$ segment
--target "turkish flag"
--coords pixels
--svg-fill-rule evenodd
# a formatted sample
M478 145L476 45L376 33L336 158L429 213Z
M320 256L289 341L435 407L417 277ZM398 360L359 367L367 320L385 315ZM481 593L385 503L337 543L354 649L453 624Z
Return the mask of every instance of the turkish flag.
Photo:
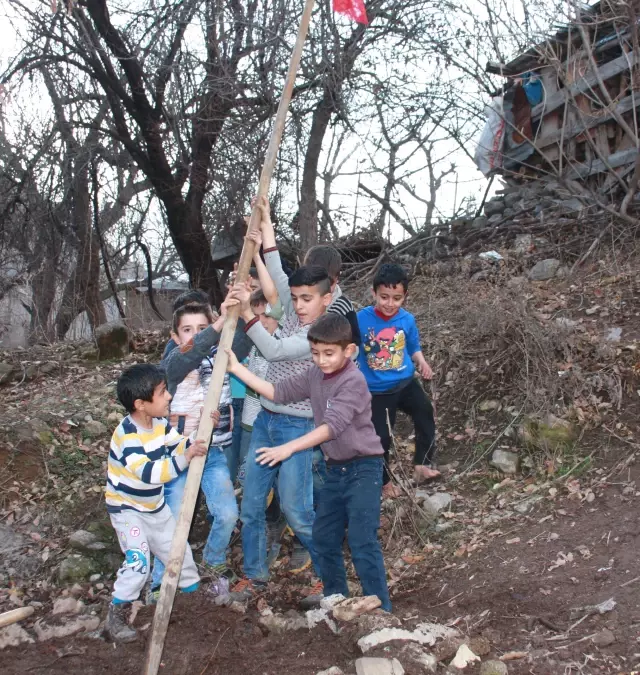
M337 13L342 14L359 23L366 25L369 23L364 3L364 0L333 0L333 10Z

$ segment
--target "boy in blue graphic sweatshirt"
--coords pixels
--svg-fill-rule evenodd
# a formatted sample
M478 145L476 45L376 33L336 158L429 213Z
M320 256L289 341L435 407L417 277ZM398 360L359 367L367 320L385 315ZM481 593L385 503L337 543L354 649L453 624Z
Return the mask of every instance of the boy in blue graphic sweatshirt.
M416 480L432 479L440 475L433 465L435 453L435 424L433 407L420 383L414 376L416 370L424 379L431 379L433 373L421 350L418 329L413 315L402 308L408 289L408 277L403 268L396 264L383 264L373 279L374 304L357 312L362 343L358 358L358 364L365 377L372 396L372 422L382 442L385 455L385 464L383 496L392 498L400 495L400 489L392 484L386 466L388 462L392 430L395 424L397 408L412 417L415 427L415 449L414 460Z

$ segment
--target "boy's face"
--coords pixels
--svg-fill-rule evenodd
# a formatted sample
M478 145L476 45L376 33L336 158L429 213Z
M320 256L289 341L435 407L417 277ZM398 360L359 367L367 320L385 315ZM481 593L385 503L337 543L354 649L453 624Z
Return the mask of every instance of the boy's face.
M137 399L134 403L136 412L141 412L153 417L166 417L169 413L169 403L173 397L167 390L165 382L161 382L154 390L153 396L151 401L145 401L141 399Z
M257 305L252 306L252 310L254 315L258 317L261 324L270 334L274 333L278 326L278 321L272 317L264 315L267 307L267 303L262 303Z
M312 323L325 312L332 299L331 293L321 295L316 285L311 286L301 286L291 287L291 296L295 311L301 323L305 325Z
M178 346L182 346L186 344L196 335L210 325L210 321L205 314L198 313L196 314L186 314L181 317L177 333L172 331L171 336Z
M310 344L313 362L325 374L330 374L339 371L352 356L355 352L355 344L351 344L344 348L339 345L333 344L315 343L311 342Z
M373 290L373 296L376 308L384 315L390 317L394 315L401 308L406 297L406 293L402 284L397 284L393 286L380 285L377 289Z
M250 284L250 288L252 293L258 290L261 290L261 286L260 282L257 278L249 277Z

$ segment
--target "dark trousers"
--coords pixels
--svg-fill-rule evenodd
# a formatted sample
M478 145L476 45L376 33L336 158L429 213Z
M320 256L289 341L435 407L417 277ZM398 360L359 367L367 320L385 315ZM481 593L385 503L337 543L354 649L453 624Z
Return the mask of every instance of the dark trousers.
M391 607L382 552L378 537L382 482L383 461L381 457L372 457L340 465L327 465L325 480L319 492L312 537L318 560L325 596L340 593L349 596L343 553L343 543L346 531L353 562L365 595L379 596L384 610L391 611Z
M433 407L423 388L415 377L407 386L398 391L391 393L372 394L372 419L376 432L380 438L384 450L385 466L383 478L383 484L389 483L390 477L387 468L391 443L391 435L389 427L393 430L396 420L396 413L398 409L410 416L413 420L415 428L415 452L413 461L414 465L429 465L434 461L436 448L435 441L435 424Z

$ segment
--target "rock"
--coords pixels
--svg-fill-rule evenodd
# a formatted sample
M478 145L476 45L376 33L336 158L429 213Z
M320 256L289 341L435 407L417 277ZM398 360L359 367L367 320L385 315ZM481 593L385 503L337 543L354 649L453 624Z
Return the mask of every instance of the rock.
M501 471L506 474L514 474L518 472L519 459L519 455L515 453L497 448L493 453L490 464Z
M472 223L472 228L475 229L482 229L486 228L488 224L488 220L487 217L482 216L478 216L480 217L475 218Z
M570 199L564 200L557 203L560 210L565 213L579 212L586 207L578 198L574 197Z
M68 614L80 614L84 608L83 602L73 597L59 597L54 602L52 613L53 615Z
M471 663L477 661L481 661L481 659L469 649L468 645L463 643L458 649L454 658L450 664L451 667L461 670Z
M315 674L317 675L344 675L343 671L338 667L334 666L330 668L319 672Z
M130 332L127 327L120 323L114 322L101 325L95 330L95 339L98 351L98 357L100 360L113 359L119 359L125 357L129 352L129 347L131 340Z
M0 384L4 384L11 381L14 375L14 368L12 365L5 362L0 362Z
M501 408L501 404L500 401L496 400L484 400L479 404L478 409L482 412L487 412L497 410L498 412Z
M452 501L452 498L450 494L445 492L438 492L428 498L428 503L435 511L439 512L449 507Z
M70 620L67 619L62 623L40 621L36 622L34 629L40 642L52 639L68 637L82 631L89 632L97 630L100 624L100 620L98 616L82 615Z
M359 639L357 643L363 653L364 653L377 646L392 641L396 640L417 642L429 646L435 644L435 637L429 633L424 633L418 630L411 631L399 628L383 628Z
M85 530L78 530L71 535L68 543L71 548L81 551L99 551L107 549L107 545L99 540L98 536Z
M503 213L505 209L505 202L500 198L492 199L485 203L484 207L484 211L485 215L489 218L495 215L499 215Z
M357 633L361 636L387 628L397 628L402 626L402 622L397 617L390 613L381 610L377 610L372 613L362 615L357 618Z
M560 261L554 258L548 258L535 264L528 274L529 279L533 281L544 281L553 278L556 274L561 265Z
M593 644L601 648L609 646L617 640L611 630L604 628L604 629L595 634L592 639Z
M604 339L608 342L612 342L617 343L621 341L622 328L618 327L610 328Z
M531 511L534 507L536 503L542 501L543 497L538 495L534 495L515 505L514 510L523 515L525 515Z
M90 576L89 581L92 583L98 582L100 580L102 575L98 573L99 574L94 574Z
M488 226L494 225L502 221L503 219L503 215L501 214L495 214L491 216L490 216L488 220Z
M404 669L398 660L394 658L392 659L364 657L356 660L355 664L356 668L356 675L404 675Z
M504 213L503 211L502 218L504 219L513 218L516 214L516 213L515 209L511 208L505 208Z
M559 418L549 413L541 420L531 417L526 417L523 423L518 430L518 434L526 446L546 452L570 449L577 436L575 427L567 420Z
M38 364L29 364L25 371L25 380L28 381L33 379L40 374Z
M0 629L0 650L10 647L14 647L26 643L34 643L34 639L29 634L23 627L16 623Z
M108 432L107 428L101 421L93 420L86 423L84 427L84 430L87 435L91 437L96 437L104 435Z
M40 374L44 375L49 374L59 369L59 364L55 362L50 361L45 363L40 366Z
M531 234L520 234L516 236L513 249L516 253L521 254L525 254L530 252L534 248L533 237Z
M505 663L497 660L490 660L483 663L480 668L480 675L508 675L508 669Z
M506 194L504 198L504 202L507 208L514 208L522 199L522 193L516 192Z
M367 596L363 597L349 598L334 606L332 612L335 619L342 621L348 622L353 620L359 616L365 614L374 610L381 606L381 600L376 596Z
M471 276L470 281L474 283L487 280L489 278L490 270L481 270L476 272Z
M413 666L412 672L428 674L436 672L438 662L434 655L430 653L417 644L413 643L409 643L402 648L398 655L402 661Z
M122 414L118 412L112 411L107 417L107 421L114 423L119 424L122 419Z
M294 611L289 616L285 616L277 614L271 614L260 617L258 622L270 632L277 634L308 628L307 618Z
M525 286L528 282L527 278L522 276L515 276L517 277L512 277L508 279L507 284L506 284L508 288L518 290Z
M333 609L334 606L346 600L345 596L341 594L333 594L323 598L320 602L320 606L322 609L329 610Z
M487 637L481 636L475 636L468 641L468 645L472 652L473 652L479 656L485 656L489 654L491 650L491 644Z
M456 653L463 641L462 638L455 636L447 637L441 642L437 644L433 650L433 654L438 662L452 658Z
M97 563L93 560L78 554L72 554L63 560L58 569L58 580L62 583L73 583L77 581L85 581L92 575L99 571Z

